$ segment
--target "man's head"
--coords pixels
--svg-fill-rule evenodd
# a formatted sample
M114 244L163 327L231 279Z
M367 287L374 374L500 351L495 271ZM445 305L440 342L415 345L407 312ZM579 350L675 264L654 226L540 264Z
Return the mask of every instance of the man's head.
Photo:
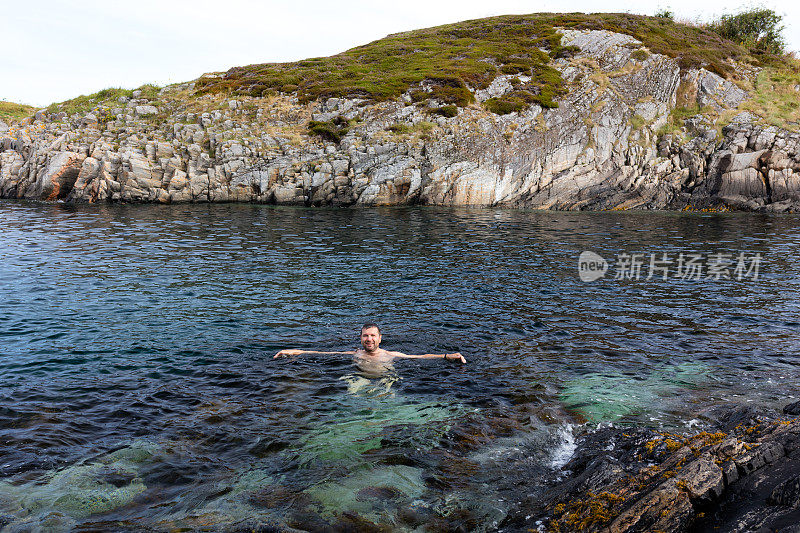
M361 329L361 333L360 338L362 346L366 352L370 353L378 350L381 339L381 334L380 329L377 324L369 322L364 324Z

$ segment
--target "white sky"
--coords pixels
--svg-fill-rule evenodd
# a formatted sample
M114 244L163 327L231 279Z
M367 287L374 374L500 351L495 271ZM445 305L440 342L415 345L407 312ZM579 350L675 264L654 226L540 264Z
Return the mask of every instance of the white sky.
M255 63L288 61L334 54L393 33L493 15L545 12L627 12L651 15L664 8L674 12L678 20L706 21L754 6L750 3L721 0L642 0L636 3L621 1L563 0L559 2L500 0L463 0L455 1L407 0L273 1L221 0L138 0L124 3L113 0L27 0L0 0L0 30L4 43L0 59L0 99L42 106L109 87L133 88L149 82L159 85L191 80L206 72L226 70L230 67ZM768 0L759 4L784 16L785 34L789 50L800 50L800 5L791 2Z

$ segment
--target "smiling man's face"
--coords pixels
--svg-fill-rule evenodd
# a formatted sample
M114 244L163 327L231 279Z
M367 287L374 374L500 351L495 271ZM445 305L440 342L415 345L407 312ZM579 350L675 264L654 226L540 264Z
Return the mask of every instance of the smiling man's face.
M378 350L381 339L380 331L374 327L363 328L361 332L361 343L364 349L368 353L373 353Z

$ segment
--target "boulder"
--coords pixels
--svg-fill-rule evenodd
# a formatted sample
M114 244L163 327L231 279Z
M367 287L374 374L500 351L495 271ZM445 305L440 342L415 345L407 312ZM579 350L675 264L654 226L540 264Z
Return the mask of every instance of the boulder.
M724 481L723 472L709 453L691 462L681 470L680 474L676 477L676 481L684 490L688 492L692 501L696 503L710 503L714 501L722 495L724 488Z
M78 178L83 162L86 156L77 152L63 151L56 153L49 157L47 164L37 177L33 186L26 191L25 197L49 200L65 199Z
M800 401L799 401L788 404L783 407L783 413L795 416L800 415Z
M93 182L98 176L102 167L102 162L92 157L87 157L83 162L80 171L68 198L77 200L80 199L87 200L91 199L91 195L88 190Z
M137 116L142 117L150 116L158 114L158 108L152 105L137 105L135 108L135 112Z
M763 199L767 197L767 191L766 182L761 173L755 168L749 167L743 169L727 172L722 175L718 195L723 198Z
M673 532L686 530L695 514L688 492L679 489L674 479L666 482L653 491L647 494L627 510L618 516L608 527L610 533L619 533L639 531L669 531Z

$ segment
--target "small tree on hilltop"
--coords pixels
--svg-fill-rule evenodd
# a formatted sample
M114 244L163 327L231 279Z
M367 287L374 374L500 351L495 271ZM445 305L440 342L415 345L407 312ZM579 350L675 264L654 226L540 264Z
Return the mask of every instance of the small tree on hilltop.
M766 8L755 8L735 15L724 15L717 21L709 24L709 29L748 48L753 53L765 53L779 55L784 53L785 42L782 35L783 27L780 23L783 17Z
M669 9L660 9L657 13L656 11L655 17L664 19L669 20L674 20L675 14L674 16L674 11L673 11Z

